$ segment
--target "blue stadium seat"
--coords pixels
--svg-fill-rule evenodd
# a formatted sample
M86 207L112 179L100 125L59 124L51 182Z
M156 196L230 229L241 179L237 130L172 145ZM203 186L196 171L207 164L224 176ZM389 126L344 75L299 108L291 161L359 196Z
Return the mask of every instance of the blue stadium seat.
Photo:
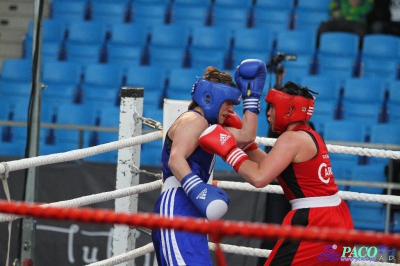
M52 62L57 61L62 59L63 53L63 43L58 41L44 41L42 44L42 55L41 53L42 62ZM23 57L31 60L33 51L32 42L27 42L25 46L24 44L23 51Z
M299 30L307 30L316 34L321 22L329 20L329 14L328 10L320 11L312 11L305 9L301 10L296 10L294 16L294 29Z
M54 106L46 106L51 110L52 108L56 118L56 122L54 123L60 124L71 125L94 126L96 121L96 113L92 109L92 107L81 104L64 104L54 103Z
M388 102L391 103L396 104L400 106L400 81L391 81L390 83L389 81L388 96Z
M276 51L286 53L284 54L289 54L306 55L310 57L313 57L316 51L315 47L316 41L316 33L304 30L287 30L278 33L276 39Z
M124 23L129 21L130 17L129 10L131 10L129 7L128 1L120 2L94 2L92 1L90 13L91 17L91 20L96 21L100 21L105 22L110 25L117 23Z
M88 18L88 9L87 2L85 1L77 1L71 2L61 1L57 1L53 3L51 3L50 15L51 19L61 21L63 21L67 23L75 21L82 21L87 18Z
M192 35L192 42L190 47L190 51L220 51L227 52L231 46L231 43L233 36L232 32L226 30L226 29L214 26L215 27L211 27L204 26L202 27L193 28Z
M306 87L318 93L315 97L316 97L316 104L321 100L332 100L337 102L339 100L340 90L340 83L337 78L333 76L313 75L308 75L310 76L305 76L301 78L300 83L301 85ZM314 110L317 111L318 109Z
M144 59L143 51L144 52L142 47L138 46L122 45L109 43L107 46L106 58L107 64L113 64L113 65L117 64L126 69L127 68L133 66L140 66Z
M380 203L376 202L364 202L352 201L349 207L350 211L353 221L355 229L362 230L366 230L383 231L385 230L386 210L385 204Z
M336 56L328 56L318 55L316 66L316 74L319 75L330 76L334 76L342 80L357 76L356 75L357 63L355 58Z
M361 52L362 52L362 58L384 58L389 59L398 58L400 55L400 37L392 35L384 34L366 34L363 39L363 44Z
M292 11L285 9L271 9L267 7L264 7L256 5L254 8L254 23L253 27L260 28L269 29L267 30L272 30L276 33L287 30L291 28L292 18Z
M251 7L253 4L253 0L215 0L213 3L213 7L226 7L230 8L231 7L247 9Z
M365 125L368 125L372 123L379 123L381 118L382 109L382 105L380 103L362 102L348 102L343 104L343 119L349 121L356 121Z
M123 67L117 64L110 64L112 63L106 64L95 63L93 64L88 64L84 66L83 75L83 85L95 85L100 88L111 89L115 89L115 88L119 89L123 82L123 75L124 77Z
M245 28L250 26L250 11L249 7L227 6L213 5L211 16L211 26L223 27L227 30L235 31L237 29Z
M295 8L296 10L296 12L302 10L315 11L313 12L320 11L326 11L330 9L328 8L331 1L332 0L321 0L317 1L309 0L299 0L301 1L297 1L297 4Z
M30 59L7 59L3 61L2 69L0 77L0 83L9 82L31 82L32 63Z
M369 182L375 182L386 183L387 181L385 174L385 164L379 163L373 163L375 164L363 165L358 165L352 169L350 181ZM363 193L378 194L383 194L383 187L368 187L357 185L350 185L349 190L355 192Z
M372 57L366 57L362 59L360 67L360 76L365 77L374 77L383 79L389 81L395 80L399 78L400 60L395 58L393 59L382 58Z
M23 122L27 122L28 113L29 99L22 101L18 99L7 98L7 99L4 104L4 109L6 114L7 120Z
M103 45L101 44L71 43L67 43L66 46L66 56L65 60L68 61L75 62L79 64L84 64L97 63L101 62L102 55L103 51Z
M42 69L43 72L42 77L42 82L46 85L76 85L80 83L82 78L83 73L83 69L80 65L73 62L65 61L54 61L52 62L44 62Z
M400 123L400 104L388 103L387 111L388 113L388 117L387 122L390 123Z
M19 158L23 158L25 157L26 141L24 141L18 142L20 141L12 142L6 142L0 141L0 154L3 156L7 156Z
M352 58L353 60L357 58L359 54L359 42L360 40L358 35L354 33L346 32L323 32L320 36L320 40L318 50L318 56L327 56Z
M152 27L156 25L166 24L167 18L168 4L162 3L157 3L151 4L140 2L134 1L132 7L133 5L133 17L132 19L133 23L138 23L142 25L146 25L148 27Z
M213 66L219 69L225 69L227 65L228 66L230 61L230 57L228 56L227 52L223 51L215 51L211 49L207 50L206 49L202 50L196 50L198 49L190 51L189 58L189 64L191 68L202 68L204 69L209 66Z
M118 45L129 46L133 46L143 48L147 42L149 33L148 29L139 23L115 23L110 26L110 37L108 41L109 45L117 46Z
M284 60L281 64L285 69L286 70L284 78L284 82L292 80L296 82L302 77L305 76L312 74L312 69L314 57L313 55L301 54L296 55L296 60Z
M313 114L310 120L314 125L316 129L317 132L321 134L322 137L324 134L324 124L335 120L338 106L338 104L337 100L323 99L319 100L317 94L317 98L315 102L315 109Z
M152 166L159 166L161 162L161 161L162 140L160 139L155 141L144 143L141 146L140 163L141 165Z
M295 4L294 6L295 1L291 0L257 0L255 3L256 6L261 8L276 9L291 11L294 8Z
M333 157L334 158L330 158L332 170L335 178L335 181L349 181L351 177L351 173L353 168L357 166L358 166L358 162L354 160L340 159ZM339 190L345 191L349 190L349 186L348 185L340 184L342 185L338 185ZM336 182L334 183L338 183L340 182ZM332 155L332 153L329 154Z
M57 102L62 104L65 103L71 104L75 102L76 102L76 96L79 91L78 89L78 85L76 84L50 84L52 85L47 85L45 89L42 90L42 105L46 105L50 103L54 103ZM49 122L51 121L46 121Z
M182 68L180 69L172 69L169 75L169 85L167 89L167 98L172 99L178 98L178 96L180 100L190 100L190 94L192 86L197 80L199 78L203 76L204 70L203 68Z
M96 44L104 44L106 40L107 36L108 29L106 24L102 21L76 21L69 24L67 28L68 34L66 41L67 44L73 43Z
M120 107L118 106L112 106L110 107L103 107L97 108L99 123L98 125L104 127L119 127Z
M0 85L0 97L6 101L13 99L16 101L28 101L29 103L29 99L31 94L31 83L29 82L7 82L9 83L4 83Z
M275 34L270 30L265 29L261 28L244 28L235 30L234 37L233 54L239 51L258 52L272 52L274 44L275 38Z
M80 146L80 130L69 130L46 128L42 128L40 135L40 146L39 155L44 155L65 152L78 149Z
M193 28L197 27L206 26L207 18L209 14L208 10L208 6L206 4L202 5L198 5L182 4L178 1L174 1L172 5L171 24L178 25L186 25ZM210 3L210 0L204 0L205 2Z
M136 67L134 66L127 69L126 80L126 85L131 86L144 87L145 92L151 90L161 92L165 91L164 89L167 77L167 73L165 69L160 68L156 66L138 66Z
M190 29L187 25L169 24L163 25L155 25L151 30L151 40L149 44L149 48L158 47L158 48L162 47L169 48L185 48L189 45Z
M149 50L149 66L157 66L166 69L179 68L188 66L187 49L185 48L155 47L151 47Z
M376 78L371 78L365 77L367 78L350 78L345 80L343 87L343 101L350 103L362 102L367 103L365 102L372 103L382 103L384 98L385 88L385 84L383 80Z

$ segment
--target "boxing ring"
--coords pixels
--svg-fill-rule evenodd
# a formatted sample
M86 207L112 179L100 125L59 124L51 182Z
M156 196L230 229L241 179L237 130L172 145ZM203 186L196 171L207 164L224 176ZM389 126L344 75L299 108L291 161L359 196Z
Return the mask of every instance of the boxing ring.
M179 101L165 100L163 125L164 130L159 122L141 116L143 105L143 97L135 93L128 93L129 90L135 90L139 88L123 87L121 93L121 106L119 140L97 146L60 153L16 160L0 163L0 173L7 200L0 200L0 222L9 223L23 217L30 217L60 221L73 221L106 225L115 225L113 232L113 250L108 259L87 264L91 266L112 265L127 263L122 265L134 265L134 259L153 252L152 242L136 248L134 235L136 228L147 234L151 228L167 228L177 230L184 230L210 235L209 249L214 251L217 265L226 265L226 254L231 253L245 256L268 257L271 251L257 248L231 245L224 243L224 238L237 236L260 239L286 237L297 240L301 239L331 243L354 244L364 246L374 246L385 245L392 248L400 249L400 234L392 234L380 232L354 230L350 231L324 228L305 228L297 226L292 227L252 222L223 220L213 221L205 221L201 219L183 218L176 217L172 220L149 213L138 212L136 197L141 193L157 190L161 190L162 184L160 179L140 185L136 178L140 163L140 145L164 138L166 130L174 119L183 111L187 104L179 105ZM11 172L29 168L81 159L113 150L119 150L116 183L116 190L45 204L17 202L9 200L11 192L8 187L8 181ZM396 151L334 145L327 144L330 153L342 153L363 156L400 159L400 152ZM238 190L244 193L250 192L271 193L283 194L282 188L277 185L269 185L263 188L256 188L247 183L222 180L214 180L213 184L225 190ZM377 202L394 205L400 205L400 196L360 193L340 190L339 194L342 199L352 201ZM115 200L115 210L89 208L84 206L111 200ZM259 145L273 146L276 139L257 137L256 141ZM351 265L383 265L382 263L364 260L354 260ZM141 134L142 123L154 128L153 132ZM229 208L232 209L236 207L231 204Z

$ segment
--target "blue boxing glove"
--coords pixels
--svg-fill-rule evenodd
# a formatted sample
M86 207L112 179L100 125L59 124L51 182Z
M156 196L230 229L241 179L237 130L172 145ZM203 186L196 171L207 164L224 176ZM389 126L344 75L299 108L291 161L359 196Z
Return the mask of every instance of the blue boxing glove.
M187 195L195 205L200 212L209 220L215 220L219 219L227 212L229 203L230 201L229 197L225 191L217 187L204 183L198 176L193 173L190 173L183 178L181 182L182 187Z
M235 75L235 79L236 83L242 92L243 102L243 108L244 112L248 110L254 113L259 114L260 108L260 99L266 79L267 71L265 63L260 60L256 59L246 59L236 68Z

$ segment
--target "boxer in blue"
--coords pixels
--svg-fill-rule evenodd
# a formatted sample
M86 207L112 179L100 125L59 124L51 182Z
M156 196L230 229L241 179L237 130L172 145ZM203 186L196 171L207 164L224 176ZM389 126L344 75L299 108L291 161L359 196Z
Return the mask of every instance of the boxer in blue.
M215 159L215 155L205 152L199 145L198 140L201 134L209 125L218 124L225 126L235 137L237 142L241 145L251 149L255 148L254 141L257 131L257 118L259 111L259 103L266 76L266 66L261 60L244 60L237 68L235 74L236 85L229 73L222 72L211 66L207 68L202 78L198 79L193 86L191 94L192 100L188 107L188 111L179 116L167 132L162 151L162 157L161 168L163 176L163 190L156 203L154 212L165 217L187 216L213 220L219 219L228 211L229 197L225 191L207 183L213 170ZM168 229L152 230L152 238L158 263L159 266L172 265L208 266L213 264L209 253L207 236L199 234ZM234 106L240 103L243 96L243 123L234 110Z

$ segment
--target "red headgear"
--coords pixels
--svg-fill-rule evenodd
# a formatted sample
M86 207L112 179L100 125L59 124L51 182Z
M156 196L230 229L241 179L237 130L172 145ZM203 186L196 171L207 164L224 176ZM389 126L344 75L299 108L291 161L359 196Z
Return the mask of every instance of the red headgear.
M268 93L265 98L266 102L274 105L275 109L275 120L273 130L279 134L285 131L287 127L290 123L302 121L306 121L310 119L313 113L314 109L314 99L307 98L303 96L297 95L292 95L279 90L274 89L270 89Z

